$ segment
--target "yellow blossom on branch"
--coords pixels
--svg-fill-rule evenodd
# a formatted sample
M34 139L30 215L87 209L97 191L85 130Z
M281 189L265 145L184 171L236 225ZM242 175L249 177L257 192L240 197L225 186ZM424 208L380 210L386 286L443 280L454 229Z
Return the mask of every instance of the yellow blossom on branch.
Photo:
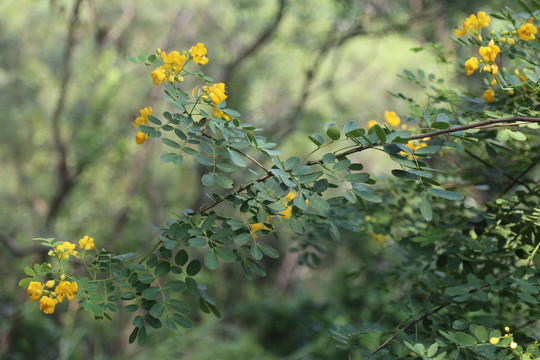
M138 131L135 137L135 142L139 145L143 144L147 139L149 136L149 135L142 132L143 131Z
M457 36L463 36L467 34L472 31L473 35L477 30L488 27L490 22L490 17L486 15L486 13L482 11L478 11L477 15L471 14L466 20L462 22L462 31L458 28L455 29L454 32Z
M79 254L75 251L75 244L73 244L69 242L64 242L63 244L56 246L55 250L58 255L59 260L60 259L69 258L70 254L75 256Z
M198 44L192 47L191 46L190 52L191 58L192 56L194 62L199 65L203 65L207 64L209 60L207 57L207 50L202 43L198 43Z
M412 141L407 141L409 142L405 145L414 153L414 152L419 149L427 146L427 144L423 142L417 143L416 143ZM406 156L410 159L413 159L414 157L413 155L408 153L404 151L400 151L400 155L405 156ZM427 137L423 139L428 139L424 141L426 141L430 139Z
M372 233L370 235L372 242L377 243L383 243L385 240L386 236L384 234L380 234Z
M140 125L146 125L144 124L148 123L148 116L152 114L152 108L150 107L146 107L143 109L139 110L140 116L135 119L134 126L137 127Z
M79 244L80 248L86 251L87 250L91 250L95 249L94 240L95 239L88 237L90 236L85 236L79 240Z
M40 305L39 309L41 310L46 314L51 314L54 312L55 306L58 302L58 300L54 299L51 297L47 296L43 296L40 300Z
M500 52L500 48L496 45L495 45L493 40L491 40L486 47L482 46L479 49L479 53L482 57L484 61L489 62L494 62L498 53Z
M217 105L219 104L228 97L225 87L225 83L218 83L211 86L212 87L207 86L203 87L203 90L208 93L208 95L212 103L212 104Z
M377 121L373 120L369 120L367 124L367 128L368 130L372 127L377 124Z
M176 75L182 68L186 60L186 56L181 54L177 51L172 51L168 56L165 51L161 53L163 61L163 67L167 70L172 74Z
M384 114L385 120L392 126L396 127L400 125L401 120L399 116L393 111L385 111Z
M537 33L537 28L533 25L531 23L527 23L523 25L518 29L518 33L521 40L528 41L534 41L536 33Z
M469 75L473 74L476 69L478 69L478 58L474 57L470 57L466 62L465 60L466 74Z
M250 224L250 231L252 235L252 238L255 239L259 236L255 233L261 230L270 230L265 224L261 223L253 223L255 224Z
M489 88L485 90L482 95L484 99L487 103L490 103L494 101L495 97L495 93L493 89Z
M153 83L156 85L160 84L162 82L168 78L168 77L164 69L165 68L159 67L152 72L151 75L153 79Z
M35 301L39 299L41 296L43 292L43 286L40 282L32 281L31 281L28 286L27 290L29 297L31 301Z
M226 121L230 121L230 116L223 111L217 108L214 108L213 111L214 118L215 117L226 120Z
M57 294L57 298L59 302L62 302L64 297L67 297L69 301L73 301L74 295L77 291L78 287L77 283L73 282L65 281L61 281L57 287L55 289L55 293Z

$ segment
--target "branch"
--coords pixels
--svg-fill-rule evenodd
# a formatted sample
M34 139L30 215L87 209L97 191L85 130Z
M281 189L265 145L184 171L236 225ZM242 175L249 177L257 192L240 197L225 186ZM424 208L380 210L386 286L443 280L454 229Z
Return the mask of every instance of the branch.
M504 189L503 194L505 194L517 183L522 183L521 179L537 165L540 163L540 157L537 158L531 163L529 167L522 172L518 177L514 179L512 177L512 182ZM526 184L525 186L530 190Z
M439 130L419 135L412 136L410 140L421 139L425 137L433 137L441 135L475 128L479 128L486 125L500 123L511 123L517 121L531 123L535 122L540 124L540 118L515 116L515 117L502 118L498 119L492 119L455 127L443 130ZM216 206L222 202L234 196L234 194L242 192L248 189L256 182L261 182L269 178L275 176L270 172L265 175L247 183L236 190L217 200L200 208L198 212L204 212ZM342 157L384 144L379 142L369 145L364 145L352 148L352 149L344 152L335 154L336 158ZM309 166L321 164L323 163L322 159L314 161L309 161L304 164Z
M445 302L434 309L426 313L417 319L405 326L400 329L402 332L406 330L417 323L423 320L427 317L436 313L443 309L447 306L453 303L449 302ZM396 331L382 344L376 349L371 354L375 354L379 351L385 347L394 339L400 334ZM481 287L477 289L473 289L468 292L469 294L473 294L491 285L486 282ZM496 279L496 281L500 281L512 275L513 274L503 274Z

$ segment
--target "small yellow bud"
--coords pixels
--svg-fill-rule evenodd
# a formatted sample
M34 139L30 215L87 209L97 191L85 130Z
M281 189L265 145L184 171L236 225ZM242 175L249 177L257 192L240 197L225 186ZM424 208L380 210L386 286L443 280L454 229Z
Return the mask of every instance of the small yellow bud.
M181 82L185 81L184 80L184 78L182 76L178 75L176 77L176 81Z
M490 338L489 342L491 343L489 344L496 345L499 343L500 339L501 338L495 337L491 337L493 338Z
M208 96L207 95L203 95L202 94L201 99L206 100L208 99Z
M64 281L65 280L65 276L63 273L60 277L61 281Z
M159 55L161 54L161 49L159 48L156 49L156 54Z
M518 345L516 342L511 342L510 347L512 349L516 349Z
M491 83L491 85L496 85L497 84L497 80L494 78Z
M514 29L511 33L512 35L516 35L517 33L516 29L515 31Z
M491 36L494 36L495 35L495 31L493 29L490 33Z
M507 325L504 329L506 332L510 332L510 329Z
M168 81L172 84L174 84L175 80L175 77L171 75L170 77L169 75Z
M47 263L47 268L50 269L52 268L52 265L49 263Z
M502 35L504 36L509 34L509 32L505 30L506 31L502 31L501 34Z
M498 40L502 43L506 43L507 41L508 40L504 37L503 37Z
M514 95L514 91L515 90L511 89L509 90L508 91L509 96L510 95Z
M48 251L48 256L53 256L54 254L55 253L51 250Z
M507 40L507 44L513 46L511 45L515 45L515 40L512 38L508 38Z
M483 36L479 35L477 36L477 40L481 42L482 41L482 37Z
M47 288L51 288L55 285L55 281L54 280L50 280L46 282L45 285Z

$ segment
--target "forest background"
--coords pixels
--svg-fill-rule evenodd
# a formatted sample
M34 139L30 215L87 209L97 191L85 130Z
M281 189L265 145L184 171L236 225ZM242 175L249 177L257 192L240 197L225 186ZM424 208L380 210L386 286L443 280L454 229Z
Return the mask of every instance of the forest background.
M48 317L41 314L18 284L25 266L43 259L43 249L30 240L36 237L50 237L72 242L87 234L117 253L149 249L157 230L166 219L186 208L197 208L207 199L199 181L201 169L194 161L176 167L156 160L165 150L160 141L150 141L139 147L134 142L133 118L142 106L165 109L169 106L151 82L148 68L126 61L124 57L150 54L158 47L168 52L204 42L212 59L204 71L228 85L228 106L241 112L245 120L265 128L266 139L279 139L281 151L302 156L312 150L305 147L307 135L322 131L331 121L341 125L352 119L365 126L371 118L383 123L384 111L407 112L408 103L394 94L420 95L422 91L399 76L406 68L431 72L458 88L467 86L462 69L441 62L438 41L446 50L456 50L451 39L454 27L471 12L497 10L505 1L482 2L482 8L471 8L471 1L382 1L284 1L118 1L66 0L34 1L24 0L0 2L0 105L2 110L0 138L0 277L0 357L8 359L146 359L152 357L202 359L321 359L346 357L348 352L338 347L329 330L335 326L378 317L375 310L382 296L376 275L364 267L375 259L387 261L380 252L386 246L354 233L344 233L342 241L321 249L320 264L300 265L298 253L286 253L294 245L298 235L285 232L279 238L280 261L266 262L268 277L247 282L240 270L226 265L204 278L222 311L222 320L200 313L195 315L195 328L173 332L166 330L150 337L144 349L127 343L132 327L130 313L96 323L89 314L76 312L77 303ZM392 168L386 157L371 152L357 156L366 169L384 179Z

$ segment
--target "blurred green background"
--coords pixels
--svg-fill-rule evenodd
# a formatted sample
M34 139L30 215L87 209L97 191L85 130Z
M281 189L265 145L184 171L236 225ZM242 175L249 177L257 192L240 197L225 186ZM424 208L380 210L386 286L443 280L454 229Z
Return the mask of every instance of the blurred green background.
M151 140L139 147L134 142L133 116L143 107L152 106L155 115L172 110L150 78L151 68L124 60L126 56L149 55L159 48L166 51L186 49L201 41L208 48L210 61L204 73L228 85L228 106L241 112L244 120L266 129L265 135L289 155L306 155L311 149L305 136L324 131L326 125L354 120L363 126L372 118L382 123L385 109L405 114L408 105L388 92L399 92L421 99L421 92L395 75L406 69L422 69L455 82L455 67L438 64L432 51L409 51L432 41L452 50L451 31L469 12L496 10L501 1L482 2L482 8L471 8L470 1L395 0L282 0L268 1L234 0L139 1L99 0L0 1L0 122L0 260L0 358L5 359L144 359L153 358L220 359L346 359L349 353L335 347L328 330L335 324L379 319L376 309L393 299L378 288L378 274L369 267L380 262L392 263L397 254L381 253L383 246L349 233L339 245L329 243L320 265L314 269L297 264L297 256L286 251L295 244L294 234L280 234L281 259L265 264L269 277L248 282L237 268L224 265L202 277L222 310L222 319L195 313L196 327L188 330L161 330L151 336L145 349L127 343L131 327L131 314L119 313L112 321L95 322L87 312L77 310L76 302L59 306L53 316L43 315L17 284L24 275L23 268L47 258L31 239L44 236L73 242L85 235L94 236L97 246L106 246L116 253L148 250L159 228L186 208L198 208L206 199L197 166L189 161L178 167L158 161L164 151L160 141ZM367 169L384 176L385 164L371 152L358 158ZM377 339L363 339L367 346Z

